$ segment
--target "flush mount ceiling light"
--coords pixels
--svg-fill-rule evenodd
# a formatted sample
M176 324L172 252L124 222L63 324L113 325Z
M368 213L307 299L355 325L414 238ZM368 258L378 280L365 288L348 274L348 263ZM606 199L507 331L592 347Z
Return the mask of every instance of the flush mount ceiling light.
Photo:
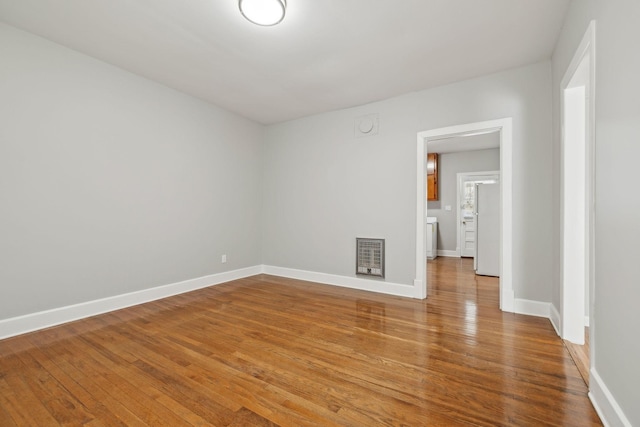
M239 8L243 16L252 23L263 26L270 26L275 25L282 21L285 15L286 7L286 0L239 0Z

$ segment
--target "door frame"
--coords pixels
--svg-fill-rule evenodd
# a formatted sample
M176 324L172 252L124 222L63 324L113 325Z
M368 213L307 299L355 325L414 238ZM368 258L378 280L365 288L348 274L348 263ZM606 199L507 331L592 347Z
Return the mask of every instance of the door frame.
M595 21L591 21L565 73L560 85L561 119L560 180L560 252L561 256L560 275L560 315L558 328L561 337L577 344L584 344L584 326L590 325L590 362L593 367L595 343L593 334L595 281L594 269L595 263L595 72L596 61L595 38L596 34ZM575 88L574 79L582 72L581 67L588 67L584 84L584 95L586 99L583 106L585 110L583 135L584 151L580 153L579 165L570 154L570 144L573 137L567 125L567 102L572 94L568 92ZM584 194L582 212L573 212L566 206L572 203L570 197L574 191L565 190L565 173L577 167L584 172ZM571 251L569 236L572 216L584 214L584 224L580 227L584 244L585 253L577 255ZM589 312L585 317L585 298L588 298ZM589 289L585 291L585 281ZM581 276L583 283L578 283Z
M456 253L458 257L462 257L463 241L464 236L462 236L460 211L461 209L460 199L462 191L462 186L464 178L478 176L495 176L500 177L500 170L496 171L491 171L469 172L460 172L456 174L457 184L457 196L456 205L457 213L456 217L457 223L457 248Z
M512 150L513 132L512 117L507 118L452 126L428 130L417 133L416 233L416 268L414 284L416 298L423 299L427 297L426 252L426 229L425 225L427 213L426 186L426 167L427 141L462 136L470 136L498 131L500 140L501 198L501 228L500 237L501 241L500 291L500 307L503 311L514 312L513 269L513 199L512 195L513 181L513 159Z

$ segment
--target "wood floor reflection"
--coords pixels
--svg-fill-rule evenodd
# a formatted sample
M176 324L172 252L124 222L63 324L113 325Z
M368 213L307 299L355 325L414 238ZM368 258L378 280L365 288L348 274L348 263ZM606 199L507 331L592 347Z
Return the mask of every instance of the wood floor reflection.
M589 385L590 356L590 343L589 328L585 327L585 343L582 345L575 344L567 340L564 340L565 345L583 378L587 386Z
M556 336L548 320L499 312L497 279L473 276L468 260L440 258L429 265L429 298L425 301L376 294L264 275L245 279L98 316L0 342L0 426L99 425L336 426L368 426L545 425L581 426L601 425L587 397L587 389L561 340Z

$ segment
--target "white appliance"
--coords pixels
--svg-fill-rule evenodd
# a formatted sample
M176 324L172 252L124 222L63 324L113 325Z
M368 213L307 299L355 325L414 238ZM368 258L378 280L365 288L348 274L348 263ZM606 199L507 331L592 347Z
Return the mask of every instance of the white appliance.
M474 266L478 275L494 276L499 276L500 272L500 186L497 181L492 183L489 182L476 184L475 198L476 220L476 256L474 260Z
M436 217L427 217L426 221L427 237L427 246L426 255L428 259L435 259L437 256L437 231L438 225Z

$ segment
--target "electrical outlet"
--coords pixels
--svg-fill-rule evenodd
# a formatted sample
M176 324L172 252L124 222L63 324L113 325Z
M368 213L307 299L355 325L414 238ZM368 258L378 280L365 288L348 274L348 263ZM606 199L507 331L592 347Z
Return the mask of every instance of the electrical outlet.
M225 254L224 253L221 257L221 263L226 263L227 261L227 255Z

